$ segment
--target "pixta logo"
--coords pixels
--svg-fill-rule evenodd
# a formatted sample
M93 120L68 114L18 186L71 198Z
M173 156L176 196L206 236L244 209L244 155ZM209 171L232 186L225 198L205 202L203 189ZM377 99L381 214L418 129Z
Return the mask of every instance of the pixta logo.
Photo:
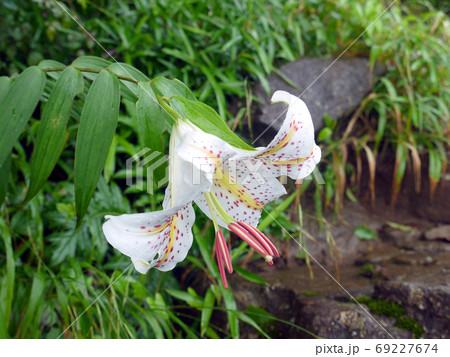
M148 148L144 148L126 160L126 184L139 190L146 191L153 196L154 188L160 188L168 183L168 166L169 156L157 151L153 151ZM163 178L159 180L156 179L155 171L163 166L165 166L165 170Z
M224 160L221 158L214 158L214 166L209 161L210 157L192 157L191 165L187 165L188 169L185 178L191 177L189 184L193 186L198 185L205 179L211 181L215 179L226 180L228 185L238 185L255 180L262 186L270 176L272 179L275 172L281 183L286 185L289 167L286 165L277 164L275 168L272 162L254 158L235 159L231 158ZM153 151L148 148L144 148L126 160L126 184L139 190L146 191L153 196L154 188L158 189L169 183L169 176L169 156L157 151ZM305 180L315 180L316 184L324 184L324 181L316 166L311 174L302 180L295 180L298 184ZM164 171L162 175L160 171L156 176L156 171L164 166ZM271 173L267 169L268 165L273 167Z

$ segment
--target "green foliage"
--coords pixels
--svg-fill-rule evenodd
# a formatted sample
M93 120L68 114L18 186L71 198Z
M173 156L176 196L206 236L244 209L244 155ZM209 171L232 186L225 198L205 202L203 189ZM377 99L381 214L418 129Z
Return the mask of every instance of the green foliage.
M402 329L407 330L412 332L415 338L419 338L423 335L424 331L423 327L418 324L413 318L402 316L397 319L397 321L396 326Z
M425 1L416 1L394 6L362 36L361 40L369 49L371 67L374 68L376 62L384 64L387 72L375 85L371 94L361 103L360 107L345 128L337 127L332 136L328 135L330 124L320 133L326 144L325 157L332 156L335 174L330 179L337 183L334 194L340 200L345 189L345 183L342 179L342 171L357 173L352 179L356 184L353 188L361 186L362 158L366 156L370 178L369 187L372 200L375 201L375 172L378 166L387 165L393 168L391 202L394 206L408 166L413 170L416 192L420 191L423 162L428 163L431 197L437 184L443 175L447 162L446 150L449 144L448 135L449 111L446 103L450 102L448 55L448 20L442 12L436 11ZM367 1L364 6L355 6L351 13L357 14L381 12L381 3L377 1ZM349 150L354 152L353 158L356 165L350 170Z
M266 327L276 318L256 308L239 311L232 291L212 283L203 295L181 287L189 283L177 273L152 271L146 276L139 275L130 268L128 259L109 247L101 230L104 215L156 210L162 200L162 194L146 195L125 184L125 160L146 146L161 152L165 152L164 137L171 128L172 119L185 114L182 105L188 103L197 110L211 112L200 100L217 109L215 124L240 147L246 147L218 118L232 119L228 104L232 97L248 98L247 84L259 79L265 90L270 91L266 77L276 66L303 56L338 56L385 8L381 1L307 0L301 2L276 0L266 1L122 1L112 0L59 2L121 63L113 63L100 47L53 1L28 1L18 6L15 1L5 0L1 5L0 73L8 76L0 77L0 200L1 207L0 282L0 337L133 338L154 338L239 337L241 323L249 324L264 337L268 337ZM335 121L325 117L326 128L319 135L326 148L325 161L332 161L321 168L326 186L316 185L314 194L319 224L329 229L321 213L329 206L340 207L345 189L345 176L355 172L346 161L349 146L358 158L365 155L372 170L383 158L383 153L397 153L394 193L403 178L409 161L418 170L420 162L429 157L429 175L433 191L445 171L448 142L448 68L447 62L448 21L442 12L436 12L426 1L395 5L350 48L346 55L370 56L372 67L377 60L387 65L386 77L377 83L345 135ZM201 216L194 228L195 243L186 261L178 266L183 270L201 271L211 282L220 279L215 262L211 258L213 236ZM274 203L263 214L260 228L286 239L288 231L298 230L309 239L308 233L290 219L287 209L295 198L295 194ZM232 243L232 257L235 264L243 262L248 245ZM224 313L229 321L227 330L210 323L215 313ZM412 321L401 315L397 323L419 333ZM240 128L243 118L250 118L249 106L236 117ZM243 277L263 284L261 279L241 269ZM86 218L76 231L77 212ZM302 192L311 184L304 182ZM327 241L333 242L327 229Z
M373 231L369 228L365 226L356 226L354 232L355 236L361 240L371 240L378 239L378 235Z

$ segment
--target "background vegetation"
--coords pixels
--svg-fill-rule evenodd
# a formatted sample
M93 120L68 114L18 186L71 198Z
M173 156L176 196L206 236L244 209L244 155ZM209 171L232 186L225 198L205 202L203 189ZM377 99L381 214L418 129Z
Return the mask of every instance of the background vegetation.
M0 171L1 230L0 261L0 337L7 337L138 337L239 337L239 323L251 324L264 337L269 337L261 326L278 319L254 307L238 312L231 288L227 292L217 284L217 270L211 259L213 232L204 219L198 219L194 231L196 240L188 258L172 272L164 273L154 270L144 277L129 267L129 260L107 245L101 230L104 215L137 212L155 208L162 200L162 192L151 196L125 186L125 160L140 150L136 123L126 100L122 103L118 126L102 177L81 227L77 231L73 178L73 159L79 118L73 113L68 125L70 137L53 173L41 191L24 206L30 174L30 160L46 99L45 94L13 150L10 169ZM251 85L259 79L269 92L266 77L281 64L305 56L331 57L340 55L384 10L391 2L370 0L238 1L193 1L165 0L106 1L71 0L60 2L116 60L134 66L151 78L161 75L182 80L199 99L213 106L230 125L237 122L238 129L247 124L250 108L246 105L234 116L226 105L237 96L248 104ZM365 56L385 64L387 72L348 123L340 127L330 120L318 136L324 147L324 162L321 168L326 185L303 185L302 190L315 195L319 216L323 208L341 209L345 192L352 198L360 184L362 156L368 160L372 197L377 163L391 161L393 169L392 199L394 203L407 166L412 167L419 181L422 167L426 164L431 185L435 187L445 169L448 146L448 104L450 100L448 66L448 4L435 2L442 12L426 1L397 2L347 51L346 56ZM0 6L0 75L15 77L28 66L50 59L69 64L77 57L85 55L109 57L54 1L38 0L21 3L5 0ZM302 228L299 224L289 221L284 211L295 195L276 203L279 221L293 233ZM247 247L234 242L232 255L235 266L247 258ZM282 237L281 228L265 217L262 224L270 232ZM212 312L226 316L227 324L219 327L210 322ZM259 277L242 269L237 272L256 283L266 283ZM206 289L197 292L190 286L201 280Z

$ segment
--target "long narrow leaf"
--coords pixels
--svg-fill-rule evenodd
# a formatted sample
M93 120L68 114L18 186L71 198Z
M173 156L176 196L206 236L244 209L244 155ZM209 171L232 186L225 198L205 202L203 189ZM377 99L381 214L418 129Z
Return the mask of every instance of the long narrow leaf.
M45 108L37 136L31 164L30 184L25 201L27 202L34 197L44 184L54 168L68 138L69 134L65 131L75 96L83 91L83 78L80 72L71 67L67 67L62 74L56 83Z
M40 305L42 305L42 297L44 293L45 289L45 282L42 277L37 274L34 278L32 283L30 295L28 299L28 304L20 330L20 334L22 338L29 338L33 337L38 336L39 330L37 329L40 319L37 313ZM27 334L29 327L31 327L29 332Z
M211 288L208 288L205 295L204 300L201 317L201 336L203 337L205 334L208 328L211 317L213 310L215 299L215 298L214 294Z
M0 105L6 96L10 88L11 82L10 78L8 77L2 76L4 77L0 77Z
M140 82L138 88L137 95L139 99L136 103L136 114L138 125L138 134L142 147L148 147L153 151L164 152L164 147L162 139L162 135L167 129L164 116L162 110L154 93L153 90L148 82Z
M8 183L11 165L11 156L9 155L6 159L0 171L0 207L4 201L5 198L8 190Z
M15 80L0 106L0 170L18 138L25 127L27 122L31 116L40 98L45 85L45 73L34 66L27 69Z
M221 285L219 285L221 291L224 299L225 306L227 310L227 315L231 334L232 338L236 339L240 337L239 323L237 305L231 288L226 289Z
M75 151L75 200L78 218L77 226L79 226L87 210L90 201L93 195L99 179L116 129L119 111L120 98L119 87L119 79L107 71L103 71L93 83L88 93L80 120Z
M170 80L164 77L160 76L152 80L152 85L156 87L163 95L169 98L175 96L179 96L195 101L196 99L194 95L184 83L176 79Z
M0 222L0 232L5 246L6 258L6 273L3 277L3 282L1 287L0 300L0 310L2 310L3 317L4 321L4 328L0 328L0 331L3 330L2 336L7 331L9 324L12 306L13 296L14 292L15 278L15 262L14 253L12 247L11 235L8 228L2 220Z

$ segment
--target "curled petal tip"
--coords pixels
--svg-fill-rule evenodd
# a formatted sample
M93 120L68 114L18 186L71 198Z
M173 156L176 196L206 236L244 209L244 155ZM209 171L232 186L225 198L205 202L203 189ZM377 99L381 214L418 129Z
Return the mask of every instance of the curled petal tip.
M289 93L285 91L281 90L278 90L273 93L271 100L272 103L280 102L284 102L290 104L291 98L292 95Z

